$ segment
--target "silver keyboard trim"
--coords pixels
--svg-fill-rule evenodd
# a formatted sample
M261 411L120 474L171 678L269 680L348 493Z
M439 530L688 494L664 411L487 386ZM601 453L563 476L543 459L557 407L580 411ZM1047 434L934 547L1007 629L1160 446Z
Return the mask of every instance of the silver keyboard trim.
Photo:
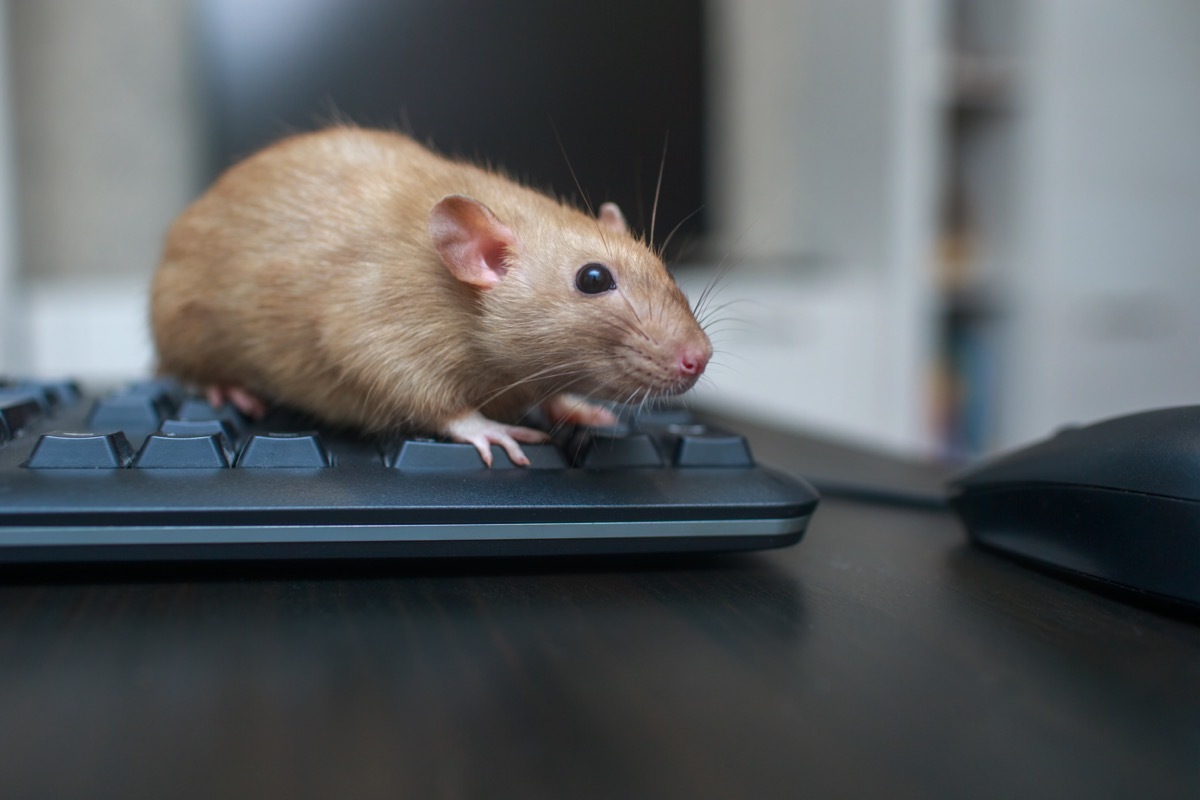
M28 526L0 527L0 547L118 546L156 544L228 544L414 542L525 540L571 540L714 536L775 536L803 531L812 514L797 517L730 520L693 520L587 522L349 525L177 526Z

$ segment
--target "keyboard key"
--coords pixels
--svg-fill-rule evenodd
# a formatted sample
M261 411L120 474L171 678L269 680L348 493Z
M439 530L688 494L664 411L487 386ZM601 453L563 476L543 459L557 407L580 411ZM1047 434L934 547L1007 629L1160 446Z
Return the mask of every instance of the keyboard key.
M188 436L197 436L217 434L225 438L226 446L232 448L238 437L234 429L227 421L218 419L194 420L168 419L163 422L159 429L160 433Z
M635 432L634 426L626 421L619 421L613 425L607 426L586 426L576 429L581 442L589 436L594 436L611 438L626 437Z
M221 420L229 424L239 436L245 432L247 428L246 419L228 402L214 409L206 400L195 398L184 400L174 417L183 420Z
M213 419L217 418L217 410L205 400L198 398L188 398L181 403L177 411L177 418L186 420L207 419Z
M43 387L30 382L21 382L8 385L0 390L0 404L4 397L26 396L37 402L42 412L46 414L52 413L58 405L57 397Z
M631 434L623 436L614 436L592 431L587 436L579 449L577 463L584 468L599 469L608 469L642 467L661 467L664 461L652 437L647 434Z
M427 471L478 470L486 468L481 457L473 445L467 444L411 439L403 442L388 465L400 470Z
M702 426L688 426L689 430L679 433L674 450L674 464L679 467L752 467L754 463L749 447L745 439L739 435L713 430L707 430Z
M636 415L629 418L640 431L652 428L659 428L675 424L687 424L693 422L695 418L692 412L682 407L664 407L662 408L649 408L638 411Z
M468 444L414 439L404 441L385 463L397 469L412 471L436 471L477 470L486 468L475 446ZM568 465L559 449L551 444L527 444L522 446L522 450L530 461L529 469L562 469ZM492 445L491 452L493 461L491 469L509 469L518 468L500 446Z
M236 463L236 467L243 468L323 468L332 466L329 454L316 433L272 433L252 436L245 445Z
M172 405L169 398L165 393L123 392L103 397L96 401L88 417L87 424L94 429L124 429L144 432L157 430L163 419L170 415Z
M11 389L0 390L0 396L9 395L19 393L26 395L37 403L44 414L51 414L58 406L57 398L48 391L40 387L29 384L20 384Z
M28 460L23 466L34 469L57 468L95 469L104 468L123 468L128 466L133 456L133 450L123 432L104 434L55 432L42 435Z
M51 406L55 408L69 406L80 400L82 396L82 391L77 381L61 379L25 379L4 384L1 380L0 385L13 389L25 391L31 391L43 395Z
M133 464L134 468L196 468L203 469L226 468L230 466L229 455L225 446L226 439L221 432L205 435L197 435L153 434L147 437Z
M36 398L27 392L3 390L0 394L0 425L6 428L10 437L14 436L31 422L43 414L43 408Z
M666 426L665 433L672 436L693 435L702 435L715 433L717 431L703 424L694 422L673 423Z
M560 449L552 443L545 443L541 444L524 444L520 447L530 462L528 466L529 469L563 469L569 466ZM493 468L504 466L513 466L506 452L498 446L492 445Z
M187 398L186 389L175 379L163 377L134 382L124 389L124 393L131 394L140 394L167 398L172 406L177 406Z
M72 380L50 380L33 382L50 395L54 400L56 407L63 408L77 403L82 397L82 391L77 381Z

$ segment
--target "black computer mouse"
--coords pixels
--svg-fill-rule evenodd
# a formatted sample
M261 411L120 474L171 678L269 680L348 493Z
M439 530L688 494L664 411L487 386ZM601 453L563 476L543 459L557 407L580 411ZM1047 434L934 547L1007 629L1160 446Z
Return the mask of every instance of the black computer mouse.
M1065 430L1046 440L1003 455L965 471L950 481L948 502L963 520L969 536L978 544L1112 586L1200 608L1200 405L1142 412Z

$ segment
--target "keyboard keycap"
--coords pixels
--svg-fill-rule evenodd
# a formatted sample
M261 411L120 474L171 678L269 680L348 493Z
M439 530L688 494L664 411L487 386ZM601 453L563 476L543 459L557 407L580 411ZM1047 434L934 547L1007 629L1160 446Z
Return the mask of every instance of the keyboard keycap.
M163 419L170 415L171 409L169 397L162 393L122 392L104 397L96 401L89 415L87 423L92 429L124 429L145 432L157 430Z
M417 440L403 441L388 464L396 469L414 471L433 471L478 470L485 466L477 450L470 444Z
M32 393L37 396L45 411L48 412L77 403L81 396L81 390L78 383L72 380L28 380L8 381L0 380L0 386L5 390L12 390Z
M474 445L413 439L404 441L385 463L399 470L418 471L484 470L485 466ZM530 461L529 469L561 469L567 466L566 462L558 448L551 444L522 445L522 450ZM491 452L493 461L491 469L509 469L518 468L500 446L492 445Z
M211 469L228 468L230 464L225 445L226 440L221 432L205 435L195 435L153 434L147 437L133 464L134 468L188 468Z
M77 403L82 397L82 391L80 385L75 380L57 380L37 381L32 384L40 387L54 398L58 407L66 407Z
M217 418L218 411L205 400L200 398L188 398L181 403L177 411L177 418L186 420L207 419L213 419Z
M244 446L235 466L239 468L323 468L331 466L331 460L317 433L298 433L292 434L272 433L252 436Z
M23 466L34 469L59 468L92 469L126 468L132 459L133 451L124 433L119 432L104 434L51 432L41 436L29 459Z
M522 450L530 462L528 469L563 469L569 466L560 449L552 443L545 443L541 444L522 444ZM492 449L493 459L493 467L508 466L513 466L505 451L498 446L493 445Z
M703 430L703 426L688 426L692 428L698 427L702 430L692 430L679 434L674 449L674 464L679 467L749 467L755 465L746 440L741 436L718 431Z
M661 467L664 461L652 437L647 434L632 434L624 436L612 436L594 432L587 436L579 452L578 464L584 468L597 469L612 469L642 467Z
M226 403L216 409L205 400L196 398L183 401L175 415L176 419L192 421L203 420L221 420L226 422L238 436L246 432L247 426L245 418L231 405Z
M125 388L123 393L130 394L139 394L161 398L166 398L172 407L176 407L187 399L187 393L184 387L177 381L173 379L160 377L131 383Z
M26 382L14 384L0 390L0 405L4 404L6 398L11 400L20 397L25 397L37 403L41 412L45 414L51 414L57 406L57 398L41 386Z
M633 421L638 429L643 430L655 428L660 428L676 424L688 424L694 420L693 412L681 407L664 407L662 408L649 408L639 411Z
M238 438L233 428L227 421L218 419L194 420L168 419L163 422L159 429L160 433L188 436L198 436L216 434L223 436L228 447L232 447Z
M6 428L10 437L14 436L31 422L41 416L43 412L43 408L36 398L27 392L5 390L0 392L0 425Z

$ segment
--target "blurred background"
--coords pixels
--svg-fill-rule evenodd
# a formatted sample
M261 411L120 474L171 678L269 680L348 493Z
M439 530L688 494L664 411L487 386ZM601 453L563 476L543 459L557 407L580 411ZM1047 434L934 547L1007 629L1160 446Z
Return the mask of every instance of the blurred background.
M146 290L168 223L225 167L273 139L340 119L406 130L446 152L494 163L562 196L619 201L634 227L647 229L661 167L655 240L671 238L671 265L693 299L715 279L717 356L695 402L715 409L910 454L955 458L1019 444L1066 424L1159 405L1200 402L1200 8L1195 0L611 0L597 4L541 0L6 0L0 14L0 374L71 375L98 383L143 374L154 364L146 324Z

